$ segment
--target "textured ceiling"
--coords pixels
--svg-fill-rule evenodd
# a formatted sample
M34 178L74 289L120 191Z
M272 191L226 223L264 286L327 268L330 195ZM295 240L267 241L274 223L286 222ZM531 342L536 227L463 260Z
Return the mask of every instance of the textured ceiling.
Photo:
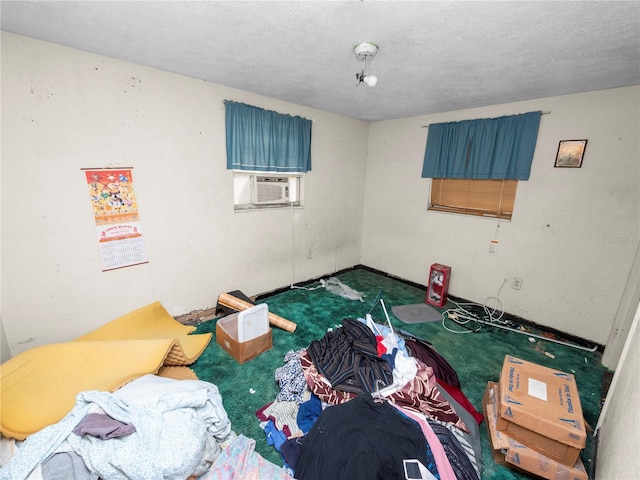
M542 2L522 1L287 1L1 1L1 29L10 32L184 75L367 121L392 119L567 94L640 84L640 1L546 1ZM353 52L353 46L366 40L379 44L379 52L366 72L378 76L377 87L357 86L355 76L361 66Z

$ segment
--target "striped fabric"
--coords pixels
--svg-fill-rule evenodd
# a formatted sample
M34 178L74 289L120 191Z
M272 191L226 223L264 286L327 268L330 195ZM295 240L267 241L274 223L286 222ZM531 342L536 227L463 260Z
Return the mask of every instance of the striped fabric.
M439 440L455 473L458 480L479 480L480 478L476 465L475 458L472 454L473 450L466 440L467 448L464 447L457 436L443 424L433 421L427 421Z
M470 443L468 439L469 435L462 431L444 422L430 418L427 420L440 439L443 430L436 428L439 426L448 430L453 438L457 441L459 446L465 454L465 456L472 465L476 475L474 478L480 478L479 468L475 450ZM452 440L451 443L455 443ZM447 450L445 446L445 451Z
M453 408L441 394L436 385L432 370L418 360L418 375L399 391L386 397L389 402L424 414L431 418L452 424L453 428L460 429L463 433L467 431L466 425L455 412ZM357 394L337 390L331 387L317 369L307 352L303 352L300 359L304 374L311 391L323 401L331 405L341 404L356 398Z
M390 365L384 360L378 357L376 339L373 333L366 325L353 319L345 319L342 323L342 327L326 333L322 339L312 341L308 348L307 352L318 370L331 384L334 389L360 394L374 392L381 382L384 387L393 384L393 371Z
M297 424L297 418L299 407L299 403L295 401L274 401L266 408L261 413L267 418L272 418L277 428L282 431L284 430L285 426L289 427L290 436L302 433Z

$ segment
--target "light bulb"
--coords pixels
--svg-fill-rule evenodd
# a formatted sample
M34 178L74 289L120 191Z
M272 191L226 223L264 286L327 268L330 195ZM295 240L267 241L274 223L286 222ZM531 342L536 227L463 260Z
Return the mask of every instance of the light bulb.
M363 80L368 86L373 87L377 84L377 77L373 75L369 75L371 76L365 76Z

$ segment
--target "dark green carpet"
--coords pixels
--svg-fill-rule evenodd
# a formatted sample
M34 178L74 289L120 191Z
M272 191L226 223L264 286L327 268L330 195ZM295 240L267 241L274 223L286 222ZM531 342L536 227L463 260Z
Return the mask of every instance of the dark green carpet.
M441 323L404 324L392 315L391 306L424 302L425 289L358 267L337 276L342 282L354 289L365 294L363 303L342 298L322 288L312 291L294 289L275 294L256 303L267 303L271 312L297 323L297 328L294 334L273 327L273 348L241 366L215 342L215 320L201 323L195 333L213 332L214 338L203 354L192 367L200 379L216 384L219 388L234 431L256 440L256 450L271 462L281 465L280 455L268 444L254 412L275 399L279 389L274 377L274 370L283 365L284 355L289 351L307 347L312 340L322 337L328 328L340 324L342 319L363 317L370 311L379 291L395 329L402 329L427 340L445 357L458 374L463 391L477 410L481 411L481 398L488 381L497 381L504 357L508 354L575 375L579 390L585 419L589 425L595 426L599 413L604 370L600 363L601 355L545 341L530 342L527 336L495 328L469 334L454 334L444 330ZM483 479L522 479L527 477L495 464L492 460L486 428L484 423L480 426L483 454ZM590 437L582 456L586 470L590 471L593 443ZM380 323L387 322L379 302L371 312L374 320ZM463 330L461 326L446 324L451 327ZM552 359L545 355L545 351L556 357ZM306 287L314 287L319 283L311 283Z

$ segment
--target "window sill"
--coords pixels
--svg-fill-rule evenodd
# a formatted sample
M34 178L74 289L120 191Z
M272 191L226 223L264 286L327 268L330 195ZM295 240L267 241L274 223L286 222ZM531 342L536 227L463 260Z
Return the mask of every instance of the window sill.
M252 204L244 204L234 205L234 212L245 212L265 210L276 209L304 208L299 202L287 202L289 203L267 204L258 205Z
M512 217L513 213L507 213L497 214L493 213L474 210L464 209L459 209L444 207L433 206L429 206L427 211L433 211L442 213L446 213L469 216L473 216L485 218L505 220L510 221Z

